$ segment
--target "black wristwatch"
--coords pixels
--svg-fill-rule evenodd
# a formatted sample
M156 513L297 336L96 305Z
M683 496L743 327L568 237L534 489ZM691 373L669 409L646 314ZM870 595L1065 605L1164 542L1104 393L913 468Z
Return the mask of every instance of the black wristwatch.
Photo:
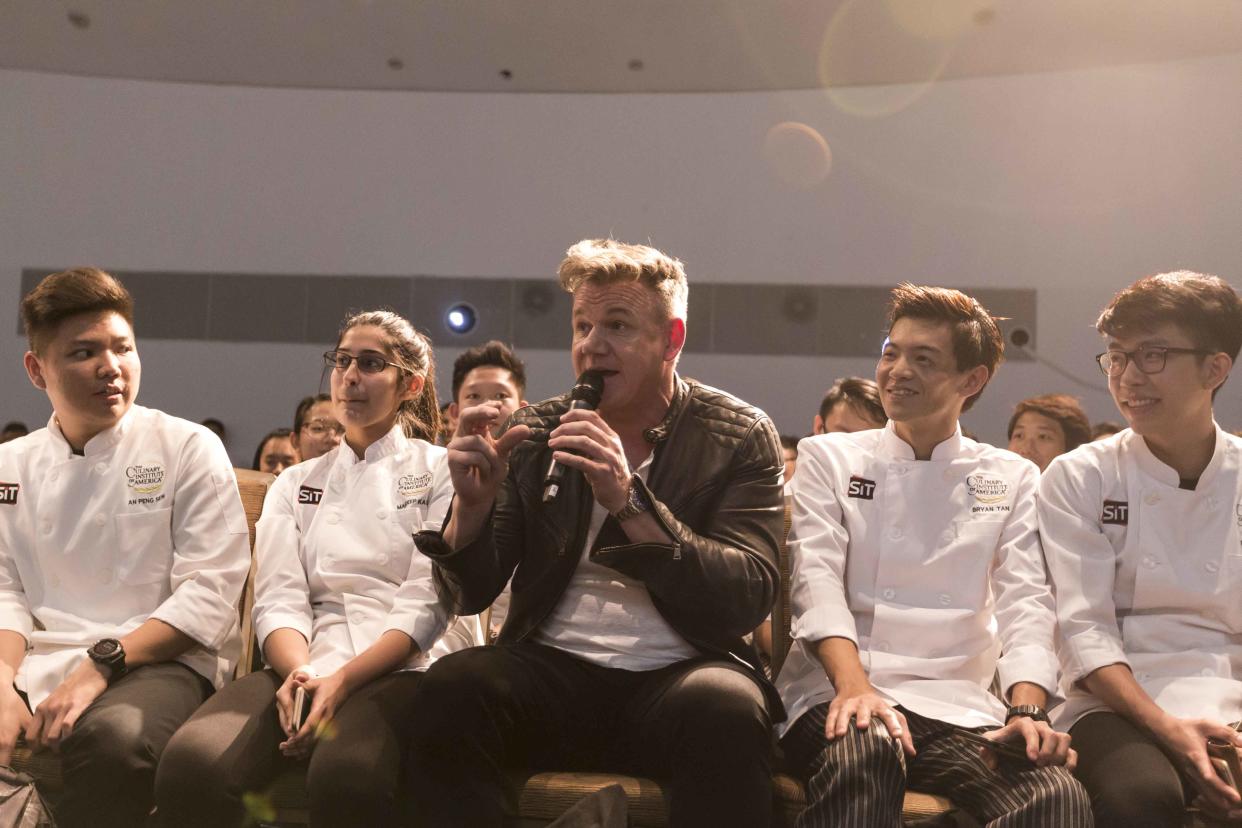
M109 668L109 673L107 679L109 684L127 673L124 648L119 640L112 638L105 638L98 641L88 649L88 657L97 664Z
M636 474L631 481L626 503L621 509L612 515L618 522L622 522L650 510L650 505L643 493L642 487Z
M1034 721L1048 723L1049 719L1046 710L1036 705L1029 704L1025 705L1018 705L1009 707L1006 714L1005 721L1007 722L1016 717L1025 717L1033 719Z

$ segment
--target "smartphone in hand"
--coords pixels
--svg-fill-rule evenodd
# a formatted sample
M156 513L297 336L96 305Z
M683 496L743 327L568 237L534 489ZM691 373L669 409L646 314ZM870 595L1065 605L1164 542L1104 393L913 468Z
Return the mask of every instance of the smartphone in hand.
M1211 762L1217 773L1225 783L1229 785L1242 795L1242 752L1232 744L1213 738L1208 738L1207 751Z
M305 723L309 715L311 707L310 695L307 691L304 686L297 686L294 696L292 721L293 723L293 732L297 733Z

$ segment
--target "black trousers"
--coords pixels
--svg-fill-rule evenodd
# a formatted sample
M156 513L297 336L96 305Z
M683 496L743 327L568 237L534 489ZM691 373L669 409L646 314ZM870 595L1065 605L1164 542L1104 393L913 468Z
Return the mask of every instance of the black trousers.
M1085 715L1070 730L1079 758L1076 774L1090 795L1098 827L1103 828L1162 828L1181 825L1185 818L1187 793L1190 788L1158 744L1123 717L1109 710Z
M160 824L177 828L237 826L261 814L265 789L280 772L296 764L279 753L278 745L286 738L280 726L274 697L282 682L272 670L263 670L229 684L208 701L172 739L160 763L155 787ZM319 739L309 761L306 777L311 826L382 826L400 824L398 801L401 763L408 738L409 711L421 673L406 671L380 677L353 693L336 713L331 730ZM255 813L247 814L246 794L254 798Z
M1092 828L1092 815L1086 792L1063 767L1039 767L1002 759L995 771L987 766L975 745L955 735L960 731L951 725L898 708L905 715L917 754L907 758L899 744L876 722L865 731L851 726L844 737L828 742L824 731L828 704L818 705L800 717L781 742L791 766L808 781L808 804L797 820L797 828L902 828L902 805L906 788L949 796L957 806L989 828Z
M770 720L761 688L746 667L704 656L656 670L636 672L597 666L545 645L521 643L469 649L444 657L430 668L418 690L414 709L408 779L417 810L416 823L434 828L486 828L505 824L506 768L621 772L654 777L670 786L670 826L767 826L771 820Z
M152 806L157 763L170 738L213 691L209 681L181 663L169 662L138 667L109 686L81 715L69 737L60 746L63 792L54 812L61 828L119 828L144 825Z

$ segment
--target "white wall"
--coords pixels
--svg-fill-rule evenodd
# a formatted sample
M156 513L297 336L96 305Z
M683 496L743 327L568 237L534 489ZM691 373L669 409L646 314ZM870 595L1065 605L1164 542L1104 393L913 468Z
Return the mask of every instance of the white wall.
M1043 355L1091 381L1081 390L1038 363L1009 363L965 421L984 438L1000 442L1011 403L1032 393L1063 389L1081 394L1092 418L1116 418L1089 357L1099 349L1090 322L1113 291L1145 273L1188 266L1238 279L1242 269L1242 151L1242 56L1082 72L956 81L920 88L851 90L848 102L819 91L726 95L517 95L326 92L161 84L0 71L0 318L0 418L46 419L47 401L27 383L19 363L24 342L14 333L21 267L92 263L111 269L550 277L565 247L581 237L608 234L661 246L686 261L692 281L887 284L906 279L980 286L1035 286L1040 292L1038 341ZM246 460L261 432L289 420L292 403L318 382L317 347L140 342L144 365L142 401L194 419L215 415L229 422L234 460ZM787 432L805 431L823 388L838 374L872 372L871 360L689 355L683 371L763 405ZM805 192L781 184L760 152L769 127L786 119L808 123L832 144L835 167L824 184ZM533 398L559 391L572 379L564 353L529 351ZM1219 418L1230 427L1242 427L1242 379L1234 379L1218 399ZM904 97L910 105L879 116L856 114ZM447 367L457 352L444 348L438 359Z

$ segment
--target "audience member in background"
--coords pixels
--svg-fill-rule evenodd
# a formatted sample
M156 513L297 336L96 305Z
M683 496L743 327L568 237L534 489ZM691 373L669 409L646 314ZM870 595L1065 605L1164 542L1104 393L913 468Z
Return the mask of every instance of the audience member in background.
M848 433L875 428L883 428L887 420L876 384L873 380L857 377L839 378L826 393L821 402L819 410L813 421L812 435L842 432Z
M418 691L409 782L424 825L484 828L505 824L507 763L526 768L613 769L653 776L668 784L670 826L764 826L771 818L770 720L781 716L753 649L741 638L761 621L778 593L776 557L782 529L779 442L774 425L762 412L721 391L681 379L674 370L685 341L688 286L681 263L652 248L604 240L575 244L559 268L562 286L573 295L571 356L575 374L590 370L604 375L598 410L571 409L568 394L518 411L501 437L492 434L503 418L497 401L463 409L448 461L456 494L443 534L424 531L415 538L420 550L435 561L437 585L459 613L474 613L490 605L513 573L512 610L496 645L457 652L433 665ZM543 500L545 475L553 459L569 469L555 498Z
M440 411L441 425L436 435L435 444L445 448L451 439L456 425L455 420L449 416L449 411L452 401L441 404Z
M288 470L273 483L257 526L254 625L269 669L250 674L219 691L175 736L161 761L157 783L158 811L167 826L238 826L243 819L243 792L264 790L279 771L294 761L310 758L306 783L312 826L384 826L397 824L398 782L414 690L428 663L453 649L482 643L477 618L453 621L435 593L430 560L415 551L412 533L440 526L452 495L442 449L427 442L439 427L431 345L402 317L387 311L357 313L346 321L335 349L327 353L334 416L345 426L344 442L329 453ZM302 725L293 719L297 691L308 693L309 714Z
M1023 400L1016 406L1008 425L1008 449L1036 463L1042 472L1055 457L1072 450L1091 440L1091 431L1088 419L1076 399L1065 394L1048 394Z
M461 354L454 363L452 386L453 399L449 407L449 415L455 423L465 408L479 405L485 402L496 402L501 418L501 427L512 413L528 403L524 399L526 384L525 366L504 343L492 339L482 345L471 348Z
M296 409L292 433L293 446L297 451L301 461L314 459L330 451L339 445L344 429L333 414L332 402L329 395L321 393L303 398Z
M452 379L453 398L447 409L454 429L462 409L493 401L497 406L499 423L494 431L499 432L511 414L520 407L528 405L524 398L526 383L525 366L507 346L494 339L464 352L455 360ZM507 617L511 595L510 589L507 585L491 605L489 616L489 641L495 638Z
M262 440L256 450L252 466L256 470L278 475L285 469L300 462L299 455L292 438L293 432L286 428L277 428L267 434Z
M225 426L221 420L214 418L203 419L200 424L212 431L220 440L222 444L227 442L227 435Z
M1123 430L1124 426L1112 421L1102 421L1094 424L1091 430L1091 441L1106 439Z
M786 435L781 435L780 440L783 454L784 470L783 480L787 484L792 477L796 469L797 456L798 452L797 446L800 438Z
M204 427L137 405L141 367L134 340L131 296L117 280L100 270L85 267L48 276L22 300L21 312L30 347L23 360L32 384L46 392L54 410L46 428L0 448L0 566L0 764L6 764L20 729L32 747L59 752L64 785L56 820L63 826L141 826L151 808L156 762L175 729L231 674L239 649L237 606L250 561L247 526L228 456L218 438Z
M904 284L893 291L888 334L876 371L888 420L884 429L809 437L800 444L800 468L791 485L792 626L795 642L777 680L792 721L781 742L791 766L808 780L808 806L797 825L899 828L906 787L949 796L956 806L987 826L1090 827L1091 813L1086 793L1070 774L1073 758L1069 737L1050 728L1045 708L1057 685L1053 597L1045 576L1035 513L1036 469L1028 460L961 437L959 417L981 394L1000 362L1004 344L994 319L975 300L955 290ZM1003 758L970 739L982 734L987 744L1012 743L1022 758ZM996 677L1005 701L988 691Z
M1208 813L1242 822L1242 797L1215 774L1206 749L1210 738L1242 749L1242 734L1228 726L1242 718L1242 441L1224 432L1214 421L1213 397L1227 379L1242 346L1242 300L1228 283L1214 276L1182 272L1144 278L1116 294L1095 325L1107 343L1099 361L1114 400L1130 430L1055 460L1041 480L1039 496L1040 531L1057 596L1065 702L1055 713L1058 726L1069 727L1080 756L1078 776L1091 794L1098 825L1108 828L1182 825L1187 794L1197 794Z
M11 421L5 424L0 434L0 443L4 443L27 435L29 431L25 423L18 421Z

